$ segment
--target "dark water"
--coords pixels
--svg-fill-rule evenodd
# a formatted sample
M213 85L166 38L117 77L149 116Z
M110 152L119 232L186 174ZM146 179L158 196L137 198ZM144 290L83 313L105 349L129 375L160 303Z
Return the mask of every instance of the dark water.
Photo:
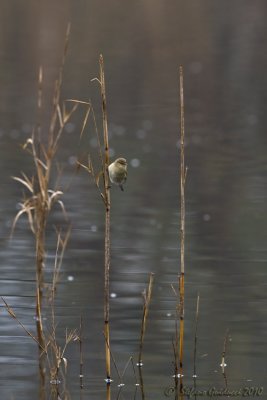
M267 95L266 76L267 55L266 1L237 0L233 2L153 0L129 2L82 1L38 2L29 1L1 2L0 23L0 104L1 260L0 293L12 307L27 329L35 333L35 286L34 243L25 220L19 222L13 240L9 240L10 229L21 195L21 187L9 178L24 171L30 174L32 169L30 158L19 146L27 139L36 120L37 77L39 65L43 64L45 109L42 126L47 126L50 111L53 83L58 73L67 23L72 24L69 52L64 73L63 98L92 99L99 115L100 104L97 83L89 80L97 76L99 53L104 54L107 90L111 157L125 155L129 164L129 177L124 193L112 187L112 223L111 310L111 342L113 355L121 371L131 355L137 355L142 311L142 292L146 286L151 271L156 274L144 348L144 378L146 399L164 399L164 388L172 385L173 366L172 339L174 334L175 300L170 284L176 284L179 270L179 128L178 67L184 65L186 121L186 162L188 169L186 191L185 383L192 387L194 329L196 298L200 295L197 360L198 389L225 387L220 365L225 333L229 329L230 340L227 346L226 370L229 387L234 391L247 386L266 387L267 263L266 106ZM65 328L78 328L81 312L84 319L84 398L105 399L105 375L103 327L103 207L89 176L83 170L75 176L74 159L94 150L95 142L91 126L79 145L79 135L84 114L80 110L68 125L61 144L58 157L64 171L61 182L65 192L64 201L72 226L72 232L62 268L56 303L59 339L64 343ZM38 359L36 345L1 307L0 342L0 399L38 399ZM79 399L79 344L73 343L65 354L68 360L67 387L73 399ZM65 223L57 208L51 217L47 238L46 280L50 281L56 242L53 224ZM135 398L135 377L129 366L121 398ZM118 380L114 369L113 398L118 394ZM49 328L50 314L48 309L45 322Z

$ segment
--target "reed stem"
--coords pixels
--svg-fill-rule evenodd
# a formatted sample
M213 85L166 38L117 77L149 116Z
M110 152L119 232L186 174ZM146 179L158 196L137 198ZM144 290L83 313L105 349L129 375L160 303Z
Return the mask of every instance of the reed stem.
M195 322L195 327L194 344L194 360L193 362L194 366L193 373L194 383L197 377L196 370L196 364L197 346L197 334L198 326L199 308L199 300L200 298L198 294L197 299L196 309Z
M180 338L179 347L179 365L180 387L180 392L183 387L182 375L183 377L183 359L184 337L184 301L185 291L184 287L185 265L185 222L185 182L186 178L185 161L185 153L184 149L185 137L184 109L184 99L183 76L183 69L181 65L179 70L180 96L180 133L181 137L180 144L180 246L181 244L180 253L180 268L181 268L179 280L180 298L180 302L179 306L180 312L180 329L179 340Z
M109 293L110 271L110 212L111 208L110 197L110 189L108 173L109 159L109 148L108 133L107 114L106 91L105 87L104 64L103 56L100 55L99 63L100 67L100 81L102 104L103 133L104 143L104 151L105 153L103 171L104 187L105 209L105 258L104 265L105 270L104 287L104 334L106 341L105 347L106 359L106 370L107 380L110 380L111 376L110 349L110 340L109 317Z
M154 279L154 273L150 273L150 275L148 287L144 294L143 314L141 327L140 340L139 350L138 363L139 368L143 365L142 360L142 356L144 340L145 335L147 318L148 314L149 307L151 300L153 283Z
M227 365L225 362L227 346L229 339L229 329L227 329L224 340L222 355L221 364L221 369L223 377L224 377L225 387L228 388L227 376L226 373L225 369Z
M80 363L80 372L79 376L80 380L80 389L82 389L84 388L83 379L84 376L83 371L83 341L82 343L83 337L83 318L81 314L80 318L80 322L79 339L79 345Z

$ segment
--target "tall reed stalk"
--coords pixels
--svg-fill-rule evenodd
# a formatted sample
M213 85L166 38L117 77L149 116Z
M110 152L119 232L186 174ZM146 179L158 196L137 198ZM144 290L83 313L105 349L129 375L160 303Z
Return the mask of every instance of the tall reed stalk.
M184 149L185 145L185 134L184 111L184 99L183 76L183 69L181 65L179 70L180 96L180 247L180 269L179 285L180 299L179 307L180 313L180 319L179 342L179 365L180 387L180 393L183 387L183 361L184 339L184 302L185 292L184 288L185 272L185 183L186 179L185 158L185 153Z
M83 135L89 116L90 112L92 113L94 126L97 140L99 161L101 165L101 169L99 173L95 172L93 160L89 153L88 160L88 165L78 162L78 167L83 167L91 175L100 195L105 207L105 227L104 250L104 326L105 348L106 374L106 381L109 385L111 381L111 363L110 340L110 308L109 304L110 292L110 268L111 258L110 249L111 245L110 234L110 216L111 210L110 187L108 170L109 162L109 146L108 129L107 108L106 93L104 69L104 60L102 55L99 56L99 70L100 68L99 78L92 79L92 81L98 81L100 88L102 111L102 125L103 133L104 153L103 155L102 144L97 126L94 110L91 102L87 102L74 99L69 99L70 102L73 102L77 105L85 105L87 109L80 136ZM100 177L103 177L103 189L100 183Z
M105 210L105 243L104 280L104 330L105 340L106 365L106 369L107 383L111 378L110 348L110 330L109 319L110 311L109 313L110 281L110 213L111 209L110 194L110 188L108 172L109 160L109 146L108 133L107 114L106 91L105 86L104 63L103 57L104 56L100 55L99 63L100 67L100 81L102 104L103 140L104 138L104 163L103 170L104 188Z

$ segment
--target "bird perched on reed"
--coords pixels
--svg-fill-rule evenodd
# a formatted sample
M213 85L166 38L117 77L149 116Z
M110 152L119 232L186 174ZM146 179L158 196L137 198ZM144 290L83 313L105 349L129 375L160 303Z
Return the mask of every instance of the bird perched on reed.
M119 186L122 191L124 190L122 185L126 182L127 178L127 162L125 158L119 158L109 165L108 169L110 181L115 184Z

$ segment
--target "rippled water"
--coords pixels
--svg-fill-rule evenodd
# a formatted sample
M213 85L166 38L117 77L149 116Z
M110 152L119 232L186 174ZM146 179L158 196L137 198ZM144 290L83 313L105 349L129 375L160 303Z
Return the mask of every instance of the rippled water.
M70 47L64 74L63 98L92 99L99 117L100 104L97 83L89 81L98 74L98 56L103 53L105 61L111 156L125 155L129 164L129 176L124 193L112 186L112 201L111 332L112 353L121 372L131 355L137 355L142 314L142 296L151 272L156 273L144 347L144 372L145 395L147 399L164 399L164 389L172 384L173 365L172 340L175 328L175 298L170 285L176 283L179 270L179 134L178 67L183 63L185 75L186 139L186 162L188 169L186 191L185 384L192 386L196 298L200 294L197 359L198 388L223 387L225 383L220 367L225 333L229 329L230 340L227 346L226 370L229 386L234 390L248 386L264 386L266 378L267 278L266 221L266 127L265 114L266 92L266 5L264 1L235 0L228 8L225 3L208 0L200 3L169 0L147 0L134 2L70 1L37 3L30 0L26 2L15 1L3 4L0 16L1 35L0 44L0 153L2 166L0 170L1 194L0 208L1 258L0 293L12 307L27 329L35 333L35 287L34 242L24 219L19 222L13 240L9 240L10 229L21 198L21 187L9 178L23 171L31 174L32 166L29 158L20 146L30 134L36 118L37 78L39 65L43 64L45 109L42 119L46 128L51 106L51 93L60 62L67 22L72 22ZM103 325L103 207L94 186L85 171L75 172L75 157L84 158L89 149L94 152L96 142L91 127L79 144L79 136L84 112L79 111L68 126L61 143L58 158L64 169L61 181L66 209L72 226L72 235L66 252L56 299L56 316L58 323L58 336L63 342L66 328L78 328L81 313L84 319L84 398L105 399L105 375ZM0 392L3 399L21 399L38 398L38 357L36 345L1 307L0 342ZM67 387L73 399L79 398L79 345L75 343L67 351L68 364ZM53 224L67 224L57 208L48 227L46 281L51 279L56 242ZM135 377L129 365L121 398L135 398ZM112 397L117 398L119 380L113 370ZM46 325L50 325L50 310L46 311ZM137 388L137 399L142 396Z

